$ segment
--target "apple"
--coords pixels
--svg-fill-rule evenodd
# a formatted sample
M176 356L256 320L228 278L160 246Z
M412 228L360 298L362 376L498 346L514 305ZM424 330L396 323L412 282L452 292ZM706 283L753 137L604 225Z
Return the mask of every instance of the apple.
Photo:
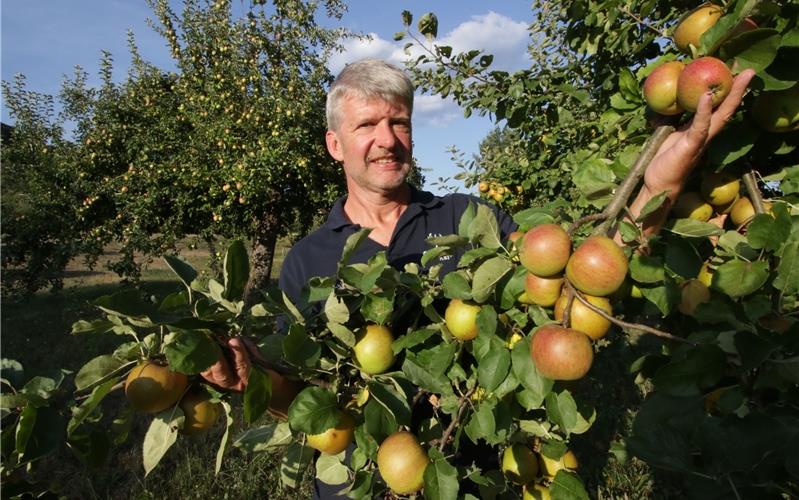
M392 348L394 337L391 331L385 326L374 324L369 324L360 332L357 340L353 348L355 358L362 372L372 375L383 373L389 369L393 364L395 359L395 355Z
M427 466L430 462L428 456L413 434L406 431L399 431L390 435L381 443L377 453L377 465L382 478L394 493L400 495L409 495L420 491L424 485L424 473Z
M677 309L683 314L688 315L693 315L699 304L709 302L711 295L710 290L703 282L698 279L689 279L682 284L681 289L681 299Z
M703 4L703 5L686 14L679 22L673 33L673 39L678 49L687 54L691 54L690 44L699 49L701 36L716 23L722 14L722 9L718 6L711 4Z
M461 340L470 340L475 338L478 333L477 318L481 306L463 301L460 299L452 299L448 305L445 312L445 320L447 327L452 335Z
M570 328L580 331L593 340L597 340L605 336L611 326L611 322L589 308L575 297L572 303L570 314ZM612 307L609 299L605 297L600 297L585 295L585 298L593 305L612 315ZM569 296L564 294L560 296L555 304L554 313L555 319L559 321L563 319Z
M478 189L480 193L485 193L489 191L490 187L488 183L484 181L480 181L478 185Z
M728 38L730 39L740 35L744 33L758 29L758 24L751 18L748 17L743 20L734 28L730 31Z
M319 434L307 435L306 438L308 446L328 455L335 455L345 450L353 440L355 423L352 417L347 412L341 412L339 418L338 424L326 430Z
M714 270L710 266L708 262L705 262L700 269L696 279L703 283L706 287L710 287L712 283L713 275Z
M729 202L725 204L714 207L716 214L729 214L731 211L734 205L739 199L739 195L737 193L734 198Z
M523 494L523 500L551 500L551 495L549 487L543 485L538 483L530 483L524 487Z
M538 463L535 453L529 448L522 444L516 443L504 450L502 457L501 468L506 477L515 482L523 485L533 481L538 474Z
M628 269L628 260L621 247L611 239L605 236L594 235L588 238L578 247L568 261L566 268L566 276L572 285L586 294L597 296L606 296L611 294L622 285L626 277Z
M589 337L580 331L552 324L548 324L541 327L534 333L530 347L531 357L539 372L544 376L553 380L576 380L582 378L589 370L593 361L593 349Z
M705 222L709 220L713 214L713 207L703 199L699 192L683 192L677 199L674 205L673 210L674 214L680 218L688 218L698 220Z
M551 277L540 277L528 272L525 281L525 298L534 304L545 307L549 307L555 304L561 294L564 279L562 275L558 275Z
M740 181L734 176L728 173L721 172L710 173L703 176L700 189L703 197L707 202L716 207L722 207L733 201L738 196L740 188Z
M752 115L756 123L766 131L777 133L789 132L799 130L799 83L786 90L762 92L752 105Z
M677 103L687 111L695 112L701 96L708 91L712 92L712 106L715 107L722 102L729 93L731 89L733 79L732 74L723 61L713 57L706 56L697 59L685 66L679 77L677 85Z
M741 197L734 203L730 212L730 218L735 227L741 226L753 218L755 214L755 210L753 205L748 197L745 196Z
M528 271L539 276L552 276L562 272L569 258L571 251L571 240L567 232L559 225L551 223L537 225L527 231L522 240L519 257L521 263Z
M540 470L543 476L549 478L554 478L558 471L563 469L572 470L576 470L578 467L578 462L576 457L571 450L567 450L564 455L557 459L550 458L543 454L539 454L540 462Z
M662 115L677 115L684 111L677 103L677 82L680 74L685 66L681 61L671 61L659 65L646 79L643 86L643 92L645 100L651 109L655 112Z

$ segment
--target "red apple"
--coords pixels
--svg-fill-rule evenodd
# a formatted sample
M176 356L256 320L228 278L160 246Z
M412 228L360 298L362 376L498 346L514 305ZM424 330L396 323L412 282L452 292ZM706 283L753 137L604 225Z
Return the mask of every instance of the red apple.
M684 111L677 103L677 81L685 65L679 61L671 61L660 65L648 76L643 85L643 92L645 100L651 109L657 113L664 115L677 115Z
M553 380L576 380L582 378L590 369L593 359L593 349L589 338L582 332L556 325L549 324L540 328L534 333L531 344L531 357L539 372L544 376Z
M526 276L525 285L525 289L526 299L535 304L547 307L554 305L560 296L564 280L562 275L558 275L551 277L540 277L528 272Z
M677 87L677 103L688 111L695 112L702 95L708 91L712 92L712 106L716 108L730 92L733 78L729 68L719 59L712 57L701 57L686 65L679 77Z
M536 226L526 232L522 240L519 257L521 263L528 271L539 276L552 276L561 272L567 264L571 250L571 241L567 232L557 224L550 223Z
M597 296L606 296L611 294L623 284L628 270L628 260L621 247L611 239L605 236L590 236L575 251L569 260L566 267L566 276L574 287L587 294Z

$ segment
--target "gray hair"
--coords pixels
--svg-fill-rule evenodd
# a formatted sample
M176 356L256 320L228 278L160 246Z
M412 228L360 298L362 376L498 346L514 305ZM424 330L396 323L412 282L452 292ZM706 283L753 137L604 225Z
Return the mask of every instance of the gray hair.
M327 95L326 108L327 125L329 130L337 130L342 120L340 109L342 101L347 94L353 94L359 97L368 99L377 98L387 101L401 100L411 112L413 108L414 88L410 79L401 69L382 60L376 59L363 59L347 65L339 74L331 86Z

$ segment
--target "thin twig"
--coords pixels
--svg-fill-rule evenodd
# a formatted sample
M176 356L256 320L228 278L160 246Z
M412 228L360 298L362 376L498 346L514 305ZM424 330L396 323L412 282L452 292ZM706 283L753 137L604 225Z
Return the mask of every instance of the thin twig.
M663 31L654 27L642 19L638 16L627 9L626 7L622 6L620 9L622 13L623 13L634 19L637 23L653 31L663 38L668 38L668 35Z
M459 408L457 413L441 437L438 447L439 451L443 451L444 448L449 440L450 436L460 421L466 408L468 405L469 399L476 389L477 385L475 387L466 392L459 400Z
M606 217L604 213L596 213L594 214L588 215L577 219L571 224L567 232L570 236L582 225L597 220L605 219Z
M658 126L642 149L632 168L617 189L612 200L602 212L605 218L604 222L595 228L592 234L597 235L609 233L618 216L625 208L629 199L642 179L649 164L667 137L675 130L674 126L666 124Z
M605 311L591 303L580 294L567 280L566 282L568 287L573 290L576 298L587 307L604 318L613 323L624 328L637 330L646 333L671 340L688 344L697 345L697 343L681 337L676 336L664 331L646 325L628 322L620 320L609 314Z
M751 170L743 175L742 179L756 214L760 214L765 213L765 206L764 206L762 194L758 188L754 170Z

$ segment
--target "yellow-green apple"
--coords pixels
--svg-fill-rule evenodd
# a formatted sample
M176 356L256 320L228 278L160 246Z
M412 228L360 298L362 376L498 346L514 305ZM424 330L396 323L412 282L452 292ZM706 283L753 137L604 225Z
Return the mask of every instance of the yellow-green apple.
M685 315L693 315L699 304L709 302L711 295L710 290L703 282L698 279L689 279L682 284L681 289L681 299L678 305L678 310Z
M391 331L385 326L374 324L370 324L360 331L356 342L353 348L355 358L361 370L366 373L371 375L383 373L391 367L395 359L395 355L392 349L392 345L394 337Z
M712 92L712 106L715 107L722 102L731 90L733 78L729 68L719 59L707 56L696 59L684 67L678 79L677 92L677 103L687 111L695 112L701 96L707 92Z
M592 310L575 297L570 312L570 328L580 331L593 340L597 340L605 336L611 325L610 321ZM605 297L600 297L588 295L584 295L588 302L604 311L609 315L612 315L612 307L609 299ZM554 311L555 320L563 320L566 307L568 300L568 295L565 294L560 296L555 304Z
M744 224L754 217L755 213L754 207L750 199L745 196L741 196L734 204L730 212L730 218L732 222L736 227ZM765 201L763 202L764 210L768 213L771 209L771 203Z
M680 194L675 203L673 209L675 215L680 218L688 218L703 221L708 221L713 214L713 207L703 199L701 195L697 192L690 191Z
M523 492L523 500L551 500L551 495L549 487L539 483L532 483L532 482L524 487Z
M696 279L703 283L706 287L710 287L712 283L714 270L710 266L708 262L705 262L700 269Z
M715 207L722 207L735 200L739 193L740 187L740 182L737 177L725 172L708 173L703 176L700 188L703 198L709 203Z
M679 22L673 33L673 39L678 49L684 53L691 54L690 44L699 49L701 36L716 23L722 14L722 9L718 6L711 4L703 4L703 5L686 14Z
M535 304L545 307L549 307L555 304L561 294L564 279L562 275L558 275L550 277L540 277L528 272L525 281L525 291L526 299Z
M532 481L538 474L538 462L535 453L528 447L519 443L515 443L504 450L502 458L501 468L506 477L518 484L524 485Z
M543 454L539 454L540 462L540 470L542 475L547 478L554 478L558 471L563 469L572 470L576 470L578 467L578 462L576 457L571 450L567 450L564 455L557 459L550 458Z
M611 239L605 236L594 235L587 238L575 251L569 259L566 268L566 276L573 286L587 294L597 296L606 296L611 294L621 286L625 279L628 269L628 261L621 247Z
M478 333L477 316L480 310L480 306L472 303L466 302L460 299L452 299L448 305L445 314L445 320L447 327L452 335L461 340L470 340L475 338Z
M539 276L552 276L563 271L569 258L571 250L571 240L567 232L559 225L551 223L537 225L527 231L522 240L519 257L522 265L529 271Z
M353 440L355 423L352 417L347 412L340 412L339 417L339 422L333 427L327 429L321 433L306 436L308 445L313 448L323 453L330 455L335 455L345 450Z
M377 453L377 462L379 471L383 479L392 491L399 495L409 495L420 491L424 485L424 472L430 460L414 435L406 431L399 431L390 435L381 443Z
M576 380L582 378L589 370L593 361L593 349L589 337L580 331L552 324L548 324L541 327L534 333L530 347L531 357L540 374L553 380Z
M765 130L777 133L789 132L799 130L799 83L786 90L762 92L752 105L752 114L756 123Z
M677 83L679 76L685 65L679 61L669 61L658 66L646 79L643 86L643 92L645 100L651 109L658 114L667 115L676 115L685 111L677 104Z

